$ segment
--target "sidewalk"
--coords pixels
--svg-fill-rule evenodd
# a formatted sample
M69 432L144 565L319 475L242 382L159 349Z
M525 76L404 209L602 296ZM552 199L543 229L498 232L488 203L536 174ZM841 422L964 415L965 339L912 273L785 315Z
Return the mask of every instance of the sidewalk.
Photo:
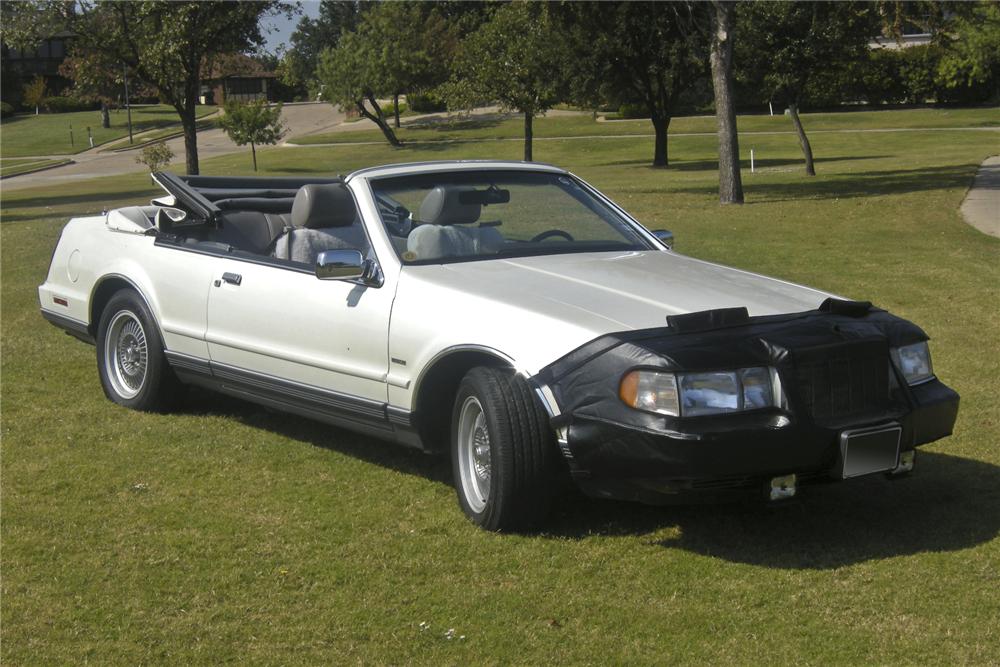
M145 168L135 162L137 151L111 152L102 152L104 145L70 156L52 156L52 158L72 158L74 163L44 171L10 177L3 180L2 190L9 191L43 185L54 185L102 176L139 172ZM344 120L343 112L325 103L285 105L282 115L289 129L290 136L331 130ZM236 146L221 129L211 129L198 132L198 152L201 160L221 155L246 151L246 147ZM183 136L165 141L174 153L176 161L183 163L185 153ZM46 159L45 155L38 159Z
M966 222L984 233L1000 238L1000 156L992 156L983 162L961 206L961 211Z

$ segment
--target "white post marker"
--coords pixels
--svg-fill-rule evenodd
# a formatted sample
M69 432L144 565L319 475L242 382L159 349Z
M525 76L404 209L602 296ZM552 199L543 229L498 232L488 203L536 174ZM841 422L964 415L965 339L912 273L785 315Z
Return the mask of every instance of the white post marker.
M770 116L772 116L774 115L772 102L769 100L768 104L769 106Z
M751 173L754 173L754 151L752 148L750 151L750 163Z

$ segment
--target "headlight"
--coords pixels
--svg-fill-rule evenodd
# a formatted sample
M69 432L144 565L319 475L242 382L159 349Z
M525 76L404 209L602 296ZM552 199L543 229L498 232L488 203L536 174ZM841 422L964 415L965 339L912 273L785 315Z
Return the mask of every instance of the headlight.
M629 406L638 409L667 415L688 417L750 410L778 406L776 397L780 397L780 387L776 390L777 376L768 367L758 367L729 371L677 374L648 370L636 370L628 373L623 377L620 388L620 397Z
M927 341L891 349L890 353L894 364L909 385L914 385L931 379L934 375Z
M631 407L642 410L673 416L679 416L679 405L676 379L674 374L647 370L635 370L626 374L621 380L619 393L621 400Z

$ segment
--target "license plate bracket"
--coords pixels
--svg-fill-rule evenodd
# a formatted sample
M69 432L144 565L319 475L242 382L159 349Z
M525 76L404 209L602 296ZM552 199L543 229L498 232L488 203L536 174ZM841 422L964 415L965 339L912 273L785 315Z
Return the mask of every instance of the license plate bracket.
M839 476L844 479L862 476L892 470L898 465L901 428L897 423L892 425L861 429L854 429L842 432L840 438Z

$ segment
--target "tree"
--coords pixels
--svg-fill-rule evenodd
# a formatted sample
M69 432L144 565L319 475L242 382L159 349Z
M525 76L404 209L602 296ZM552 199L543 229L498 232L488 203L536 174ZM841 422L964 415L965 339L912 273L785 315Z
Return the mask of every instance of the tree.
M502 109L520 112L524 119L524 161L532 161L533 118L548 109L560 99L563 82L560 66L562 51L558 32L554 29L548 5L542 3L515 2L503 5L494 10L489 20L465 41L455 63L452 79L440 88L451 108L469 108L486 101L497 101Z
M393 146L397 147L402 145L386 121L384 113L376 98L386 92L378 86L381 81L379 73L373 65L374 59L371 54L371 46L359 33L351 33L342 36L336 47L322 53L317 71L317 77L329 102L344 108L354 108L359 114L375 123L383 133L387 141Z
M707 55L704 41L696 30L697 21L708 23L708 6L698 2L571 2L561 6L557 11L570 45L565 66L569 74L572 97L582 104L638 104L646 109L655 132L653 167L668 166L668 128L682 94L706 73L705 63Z
M859 2L798 2L783 0L771 2L738 3L737 8L737 29L741 37L735 44L735 64L743 81L761 89L772 99L786 103L803 152L807 175L815 175L811 145L799 118L799 103L811 77L817 72L846 67L853 61L867 57L869 39L878 31L879 18L873 4Z
M710 59L718 130L719 160L719 196L721 204L744 203L740 168L738 134L732 87L732 67L734 3L720 0L713 0L712 5L710 40Z
M429 89L444 82L448 75L448 66L457 47L456 30L439 13L432 3L383 2L378 4L363 14L357 32L364 41L371 61L370 65L378 80L376 87L392 95L395 127L399 129L399 98L401 94Z
M136 157L136 162L140 164L145 164L149 170L151 174L159 171L169 163L174 157L173 151L168 147L164 141L158 141L144 147Z
M165 0L148 0L125 2L96 0L75 3L77 11L66 17L76 33L73 55L79 58L81 63L115 61L122 62L134 72L137 79L156 89L162 100L174 107L180 118L184 133L187 173L199 173L195 109L199 98L202 72L220 54L244 51L263 43L259 22L263 16L291 10L289 6L275 0L260 2L226 2L222 0L208 0L196 2L173 2Z
M944 84L951 88L969 85L991 86L995 100L1000 99L1000 5L989 0L957 6L948 28L940 33L945 44L944 54L938 66L938 76Z
M322 0L319 5L319 13L316 19L302 16L290 38L290 48L282 54L277 72L282 82L295 88L308 90L315 94L319 94L319 83L317 75L317 69L322 52L329 48L335 48L343 34L354 31L358 24L360 14L366 3L337 0Z
M24 103L30 107L35 107L35 115L39 115L39 109L47 95L46 83L44 79L41 75L36 75L29 83L24 86L23 95Z
M275 145L287 132L281 117L282 103L271 106L264 100L260 99L249 103L241 103L237 101L226 101L224 109L226 114L220 119L220 124L228 136L239 146L250 144L253 158L254 171L257 172L256 145Z

